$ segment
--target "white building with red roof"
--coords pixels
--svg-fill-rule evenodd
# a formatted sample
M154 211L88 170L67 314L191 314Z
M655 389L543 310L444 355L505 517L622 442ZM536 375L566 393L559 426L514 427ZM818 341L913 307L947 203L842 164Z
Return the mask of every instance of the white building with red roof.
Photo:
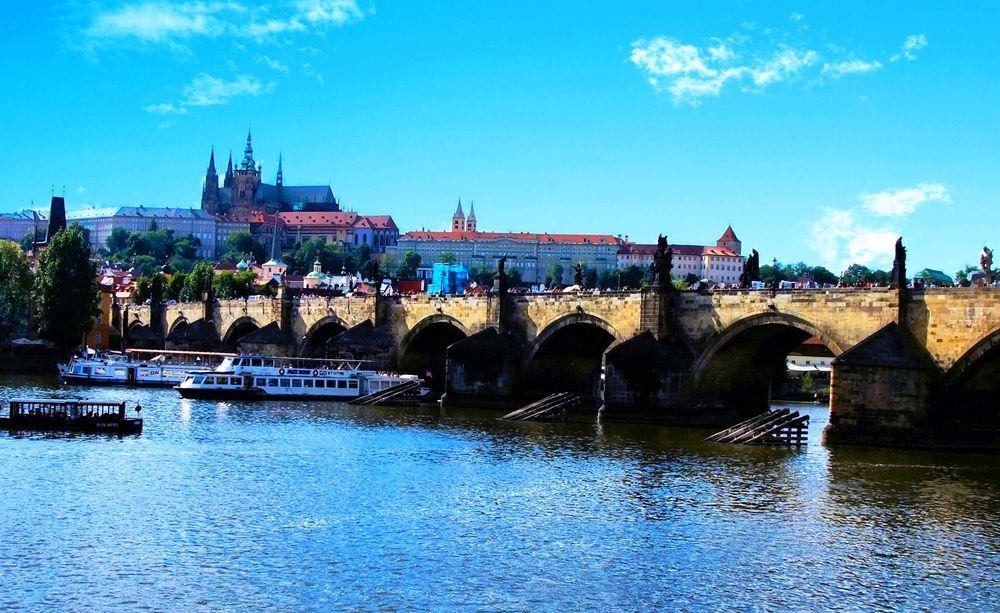
M684 279L690 275L696 276L699 280L708 279L714 282L730 284L738 283L744 264L744 259L741 255L741 243L729 225L714 246L670 244L673 253L671 277L675 279ZM624 242L618 254L618 267L623 268L633 265L646 269L652 262L657 246L653 244L640 244Z
M383 253L387 248L396 244L399 237L399 230L391 216L385 215L364 216L352 211L318 212L282 212L278 214L284 225L284 231L288 241L301 243L317 237L327 243L336 243L350 248L365 244L370 245L373 253Z
M581 262L599 273L617 266L617 254L622 241L615 236L602 234L571 234L482 232L476 229L475 211L470 208L470 216L465 219L460 202L452 221L452 231L410 231L400 237L396 246L387 251L402 254L411 249L418 253L424 266L440 261L445 252L453 252L458 263L469 269L495 270L500 257L506 256L506 270L519 272L525 283L543 283L552 264L559 264L563 270L563 278L556 283L573 283L573 265Z

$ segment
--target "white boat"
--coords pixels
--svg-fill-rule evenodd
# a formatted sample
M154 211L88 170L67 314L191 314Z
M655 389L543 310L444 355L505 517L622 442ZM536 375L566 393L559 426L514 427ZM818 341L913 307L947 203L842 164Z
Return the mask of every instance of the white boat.
M75 356L67 363L58 365L61 379L67 383L91 385L119 385L141 387L172 387L181 383L190 371L216 367L223 359L235 354L223 353L129 349L124 352L97 352L89 351L83 356Z
M411 381L421 381L414 375L405 375L364 369L365 360L332 360L278 357L270 357L257 354L241 354L226 357L216 369L190 372L176 388L182 397L188 398L233 400L240 399L315 399L348 400L390 388Z

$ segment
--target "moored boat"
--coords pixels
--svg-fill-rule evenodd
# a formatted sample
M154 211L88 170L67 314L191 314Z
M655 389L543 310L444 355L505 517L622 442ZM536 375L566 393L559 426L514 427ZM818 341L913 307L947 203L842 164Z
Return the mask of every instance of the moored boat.
M141 433L144 421L137 415L141 408L137 404L135 417L128 416L124 402L109 402L85 400L59 399L21 399L10 401L5 414L0 411L0 429L15 431L27 430L133 434Z
M225 358L216 369L190 372L182 383L176 387L181 396L187 398L236 400L243 399L316 399L347 400L379 391L410 381L420 381L416 376L364 369L365 362L360 360L330 360L263 356L258 354L242 354Z
M106 352L73 357L68 363L59 365L60 376L65 383L92 385L120 385L138 387L172 387L181 383L189 371L216 367L225 357L235 354L206 352L129 349L124 352Z

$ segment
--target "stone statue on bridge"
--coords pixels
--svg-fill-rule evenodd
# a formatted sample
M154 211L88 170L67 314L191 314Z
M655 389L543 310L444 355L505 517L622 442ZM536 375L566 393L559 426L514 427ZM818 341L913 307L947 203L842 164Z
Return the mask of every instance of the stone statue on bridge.
M751 289L753 281L760 281L759 257L759 253L754 249L744 265L744 269L739 278L739 289Z
M582 263L578 263L573 266L575 272L574 277L574 281L577 286L582 289L584 282L584 266Z
M651 282L652 286L664 290L668 290L673 287L671 281L671 273L673 266L672 262L673 254L672 247L669 247L666 237L660 234L657 241L657 248L654 254L650 269Z
M506 296L509 289L509 277L505 271L507 255L504 255L499 258L497 265L497 273L495 279L496 281L495 286L500 296Z
M890 279L890 288L902 289L906 287L906 271L905 267L906 253L906 249L902 243L902 237L899 237L895 244L895 257L892 272Z
M981 269L985 276L985 284L992 284L993 280L992 270L993 258L993 251L987 247L989 246L984 246L980 261Z

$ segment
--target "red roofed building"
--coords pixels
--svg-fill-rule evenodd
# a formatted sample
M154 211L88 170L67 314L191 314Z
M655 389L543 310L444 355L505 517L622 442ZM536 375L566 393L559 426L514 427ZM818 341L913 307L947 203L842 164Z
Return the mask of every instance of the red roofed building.
M543 283L551 264L560 264L563 270L563 277L553 283L562 284L573 283L573 264L581 262L599 273L617 266L617 254L622 241L614 236L601 234L556 234L483 232L475 230L476 224L475 215L471 208L469 218L463 217L460 203L452 222L452 230L443 232L422 230L409 232L400 237L396 246L387 251L402 254L411 249L418 253L424 266L439 262L443 253L450 252L455 255L458 263L469 269L495 270L500 257L507 255L506 268L508 272L517 270L525 283Z
M715 282L730 284L738 283L744 264L744 260L740 253L741 243L730 226L717 241L715 246L684 245L672 244L673 256L671 277L675 279L684 279L689 275L694 275L699 279L708 279ZM618 252L618 265L621 269L635 264L645 269L651 264L657 247L655 244L638 244L626 242Z
M337 243L345 246L354 247L364 244L370 245L373 253L383 253L386 247L396 245L399 235L399 229L389 215L363 216L355 212L339 211L337 212L283 212L278 214L284 223L287 240L301 243L317 237L327 243Z

